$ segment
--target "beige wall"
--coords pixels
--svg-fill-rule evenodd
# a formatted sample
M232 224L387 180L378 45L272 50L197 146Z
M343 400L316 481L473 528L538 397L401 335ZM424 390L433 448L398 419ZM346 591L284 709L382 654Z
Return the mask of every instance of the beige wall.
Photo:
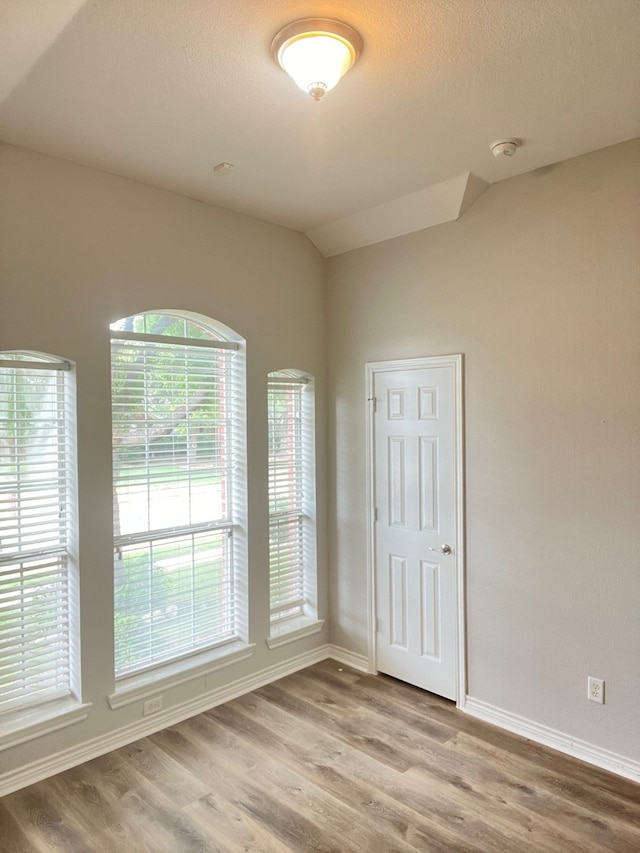
M466 365L467 547L469 691L474 697L636 760L640 758L637 720L640 706L640 477L640 322L639 145L624 144L495 185L457 222L347 254L327 262L328 305L323 284L323 263L313 247L299 234L108 175L7 146L0 148L0 349L31 348L63 355L77 363L84 698L95 703L87 722L0 754L0 773L140 719L138 706L111 711L104 696L113 689L111 617L111 515L108 323L115 318L150 308L180 308L212 316L236 330L248 340L249 561L254 657L215 675L220 686L327 641L326 632L269 653L263 641L267 633L266 372L294 366L317 376L320 616L328 615L324 511L326 494L335 495L330 536L332 640L350 650L366 655L365 362L462 351ZM607 704L601 707L585 700L588 673L607 679ZM165 706L194 698L204 687L199 681L167 692ZM325 398L325 311L329 310L330 397ZM323 424L328 411L331 437L328 493Z
M111 711L105 697L113 690L111 609L112 591L109 340L108 325L114 319L152 308L184 309L210 316L238 331L247 340L247 367L251 640L258 644L252 659L209 676L208 689L253 673L327 641L325 632L269 652L264 641L268 633L267 430L266 373L280 368L300 368L317 378L320 617L326 616L327 590L325 516L325 339L322 259L307 239L300 234L102 173L8 146L0 146L0 349L25 348L51 352L73 360L77 366L82 639L84 699L95 703L86 722L0 754L0 773L141 718L140 704ZM165 692L165 708L204 692L204 679Z
M468 688L472 697L636 760L640 759L640 399L640 219L640 146L633 141L493 185L459 221L340 256L328 262L331 399L330 452L335 452L328 492L335 496L331 537L332 574L330 590L333 642L366 654L365 363L369 361L463 352L466 377L466 465ZM600 706L585 700L588 674L606 679L606 705Z

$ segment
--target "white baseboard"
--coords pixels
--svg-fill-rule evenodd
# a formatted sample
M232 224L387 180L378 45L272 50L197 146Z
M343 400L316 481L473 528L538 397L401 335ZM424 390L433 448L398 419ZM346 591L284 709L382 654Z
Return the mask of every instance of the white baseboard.
M467 696L461 708L467 714L549 747L636 782L640 782L640 763L629 758L602 748L494 706L475 698Z
M369 662L368 657L363 655L358 654L336 645L328 644L324 648L326 652L325 657L333 659L340 663L366 673L370 673Z
M171 707L150 717L146 717L113 731L0 775L0 796L4 796L14 791L35 783L133 742L252 691L256 689L328 658L338 659L333 646L325 645L296 656L282 663L268 667L255 674L234 681L200 695L191 700ZM354 665L346 659L342 662ZM345 658L351 654L344 651Z
M3 796L133 742L314 664L329 658L363 672L370 672L368 658L337 645L326 644L254 674L206 692L191 700L88 741L4 774L0 774L0 796ZM467 697L460 708L469 715L634 781L640 782L640 763L471 697Z

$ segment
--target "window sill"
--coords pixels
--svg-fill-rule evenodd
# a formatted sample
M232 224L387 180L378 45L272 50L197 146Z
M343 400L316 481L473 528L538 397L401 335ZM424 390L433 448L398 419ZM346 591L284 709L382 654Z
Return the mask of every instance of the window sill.
M235 641L205 652L193 655L183 660L171 662L148 671L123 678L117 683L116 690L107 697L109 705L114 710L156 695L160 692L207 675L216 670L229 666L252 656L256 644L249 644L239 641Z
M273 649L319 632L324 628L324 620L318 620L308 617L302 616L280 624L273 627L270 637L265 641L269 649Z
M89 702L84 704L71 697L66 697L29 709L10 712L0 718L0 750L7 749L85 720L92 706Z

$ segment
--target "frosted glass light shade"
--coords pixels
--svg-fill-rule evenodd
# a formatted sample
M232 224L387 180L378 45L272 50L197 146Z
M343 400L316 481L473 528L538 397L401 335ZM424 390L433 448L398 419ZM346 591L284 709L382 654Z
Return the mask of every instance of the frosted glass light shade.
M277 62L292 78L300 88L310 94L317 100L336 85L344 74L352 67L362 49L362 41L358 33L346 24L328 19L304 19L288 25L277 34L272 43L272 52Z

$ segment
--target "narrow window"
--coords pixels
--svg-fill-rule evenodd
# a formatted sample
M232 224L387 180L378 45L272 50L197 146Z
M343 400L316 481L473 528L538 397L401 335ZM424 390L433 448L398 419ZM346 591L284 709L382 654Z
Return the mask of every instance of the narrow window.
M0 352L0 712L30 708L71 694L74 680L72 606L76 599L75 566L72 556L72 523L75 487L73 444L73 392L69 362L36 353Z
M244 375L241 345L223 333L215 322L178 314L148 312L123 319L111 325L113 442L115 582L115 649L116 677L121 677L237 639L241 628L237 577L238 561L234 546L243 458L244 410L243 395Z
M301 617L316 618L315 476L313 380L295 371L281 371L268 374L269 475L269 541L270 603L272 634L286 632L288 627L295 628L301 623Z

